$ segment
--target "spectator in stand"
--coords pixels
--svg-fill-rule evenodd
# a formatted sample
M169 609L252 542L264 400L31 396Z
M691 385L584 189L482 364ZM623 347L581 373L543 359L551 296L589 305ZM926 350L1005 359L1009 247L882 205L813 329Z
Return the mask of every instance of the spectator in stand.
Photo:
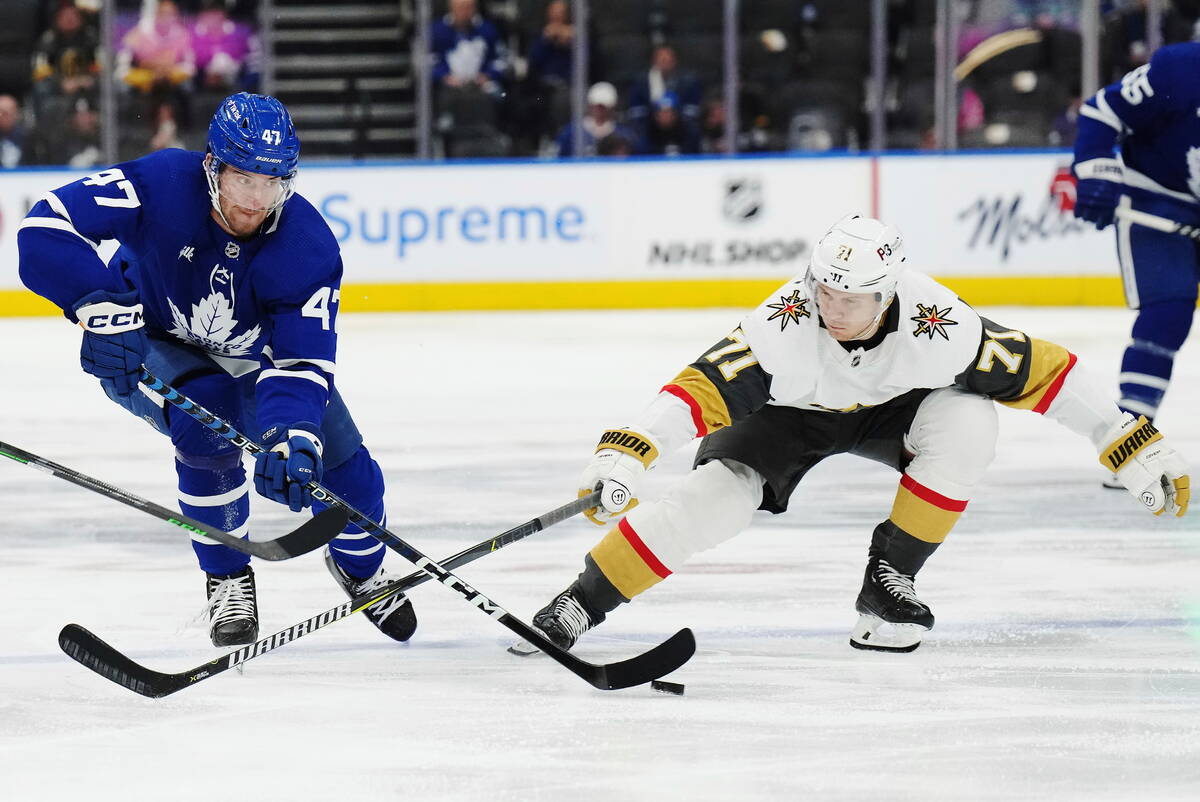
M726 109L723 99L719 97L712 97L706 101L703 107L700 123L701 133L701 151L705 153L722 153L727 152L727 144L725 135L727 120Z
M673 94L677 102L677 113L694 122L699 116L702 88L695 76L679 67L676 52L669 44L660 44L653 49L651 66L644 76L635 81L631 89L629 107L630 122L640 123L646 121L662 96L668 93Z
M503 92L503 79L507 68L506 51L493 25L478 14L475 0L448 0L448 15L432 24L433 80L444 88L459 89L474 87L496 97Z
M660 96L654 106L654 111L647 123L638 152L643 154L673 156L700 153L700 131L695 122L684 117L680 111L680 101L674 93L668 92Z
M247 69L251 54L257 50L256 38L251 28L230 18L222 0L204 0L200 12L193 21L191 29L192 44L195 60L197 88L204 90L214 90L223 93L236 89L250 90L255 88L257 81L253 71Z
M87 24L81 11L72 2L62 2L55 11L51 28L45 31L39 39L33 58L33 73L34 91L39 98L59 97L71 100L80 95L90 95L95 91L99 69L97 58L98 38L95 30Z
M117 57L117 74L131 87L146 98L147 106L144 118L152 121L154 127L152 137L154 143L177 142L175 134L181 124L186 124L189 109L187 87L195 73L195 58L190 31L182 21L176 4L171 0L159 0L153 16L144 15L137 25L123 37ZM152 149L160 149L157 145L151 144Z
M569 85L572 73L572 55L575 32L574 26L570 23L568 5L565 0L554 0L547 5L545 13L545 24L541 33L532 43L528 56L528 66L529 74L541 83L559 87Z
M605 139L615 135L631 146L635 139L635 134L618 124L616 113L618 94L614 86L607 82L598 82L590 87L587 94L587 110L582 121L582 149L581 156L609 155L599 152L598 144ZM556 140L556 154L559 158L576 156L574 146L575 123L568 123L560 132ZM614 141L605 146L615 155L622 155L620 145Z
M102 156L99 146L99 118L94 105L85 95L80 95L72 101L70 112L61 128L46 132L43 143L44 153L42 160L47 163L83 169L94 167L101 164Z
M25 132L20 105L14 96L7 94L0 94L0 169L10 169L21 165L25 140Z

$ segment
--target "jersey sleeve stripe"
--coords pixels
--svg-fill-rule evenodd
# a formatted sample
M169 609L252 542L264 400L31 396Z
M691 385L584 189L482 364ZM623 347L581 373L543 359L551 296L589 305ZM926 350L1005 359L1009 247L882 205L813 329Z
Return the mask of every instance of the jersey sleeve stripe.
M727 403L720 390L706 374L694 367L690 366L685 368L669 383L662 389L680 398L692 409L693 419L697 421L698 436L702 436L723 427L730 425L732 419Z
M1072 353L1067 352L1068 360L1066 365L1052 382L1043 395L1041 400L1032 410L1039 414L1044 414L1057 396L1060 391L1067 376L1076 363L1078 358Z
M313 371L300 371L276 369L268 369L262 371L259 376L256 383L260 383L265 380L272 378L281 377L302 378L313 382L321 386L327 390L329 389L327 380L317 372Z
M696 430L696 437L702 437L708 435L708 430L705 424L700 406L688 393L677 385L670 384L663 387L662 391L668 393L684 402L689 408L693 424Z
M62 200L53 192L46 192L40 199L46 201L54 212L64 219L73 224L72 218Z
M18 231L28 228L44 228L60 230L73 234L83 240L94 250L98 250L98 244L83 236L69 221L51 217L26 217L18 227Z
M1123 131L1124 127L1121 121L1115 114L1103 99L1102 94L1096 98L1097 104L1104 102L1104 109L1085 104L1080 107L1080 114L1085 117L1095 120L1114 129L1119 133Z

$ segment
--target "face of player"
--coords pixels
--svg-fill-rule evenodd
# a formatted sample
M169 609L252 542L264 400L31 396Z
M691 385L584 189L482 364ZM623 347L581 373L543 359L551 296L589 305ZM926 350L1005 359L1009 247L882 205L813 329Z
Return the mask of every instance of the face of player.
M816 287L816 302L820 316L830 334L837 340L842 342L866 338L873 334L879 322L881 309L879 301L875 293L851 293L830 288L819 283Z
M225 220L216 219L229 233L239 237L251 236L256 233L272 210L278 205L286 189L285 182L282 178L245 172L227 165L221 169L218 180L219 200Z

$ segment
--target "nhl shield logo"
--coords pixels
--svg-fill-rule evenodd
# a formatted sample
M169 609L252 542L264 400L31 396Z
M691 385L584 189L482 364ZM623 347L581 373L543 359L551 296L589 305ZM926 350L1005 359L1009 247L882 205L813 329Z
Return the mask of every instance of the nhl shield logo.
M235 259L239 257L240 253L240 246L236 243L232 242L228 242L225 247L224 251L227 258Z
M762 212L763 204L762 182L758 178L742 177L726 180L722 210L725 218L736 223L746 223L757 219Z

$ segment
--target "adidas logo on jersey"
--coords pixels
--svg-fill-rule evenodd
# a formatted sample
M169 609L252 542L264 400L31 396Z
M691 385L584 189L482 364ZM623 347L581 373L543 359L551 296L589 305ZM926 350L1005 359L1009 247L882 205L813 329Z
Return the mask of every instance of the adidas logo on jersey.
M185 259L190 262L192 261L195 250L194 246L189 245L182 248L177 258Z

